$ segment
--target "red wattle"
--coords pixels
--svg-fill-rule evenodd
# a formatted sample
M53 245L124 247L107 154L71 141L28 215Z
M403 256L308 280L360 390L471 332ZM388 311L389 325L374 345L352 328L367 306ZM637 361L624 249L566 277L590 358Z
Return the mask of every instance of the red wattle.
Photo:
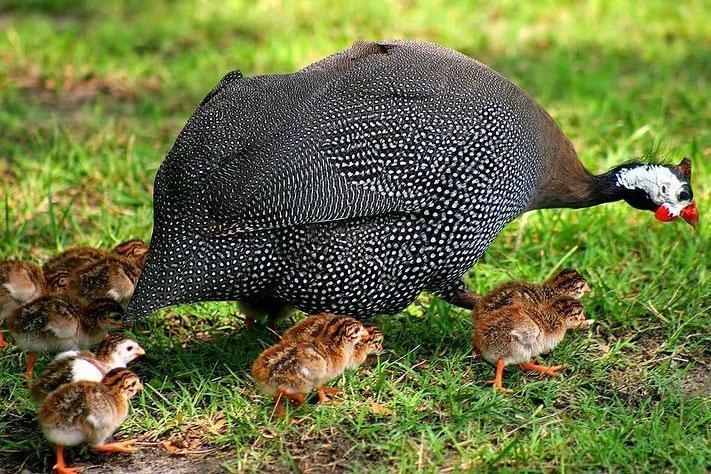
M681 211L680 216L687 222L693 226L697 226L699 219L699 214L696 205L695 201L687 206Z
M668 208L666 206L662 205L655 212L655 218L660 221L665 222L669 222L675 220L677 217L670 215Z

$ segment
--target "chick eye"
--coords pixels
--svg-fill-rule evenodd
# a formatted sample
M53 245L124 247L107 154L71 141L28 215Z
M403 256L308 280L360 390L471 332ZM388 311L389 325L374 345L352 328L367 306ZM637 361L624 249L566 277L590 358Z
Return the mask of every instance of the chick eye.
M666 193L666 186L663 185L661 189L662 191L662 193Z
M686 201L690 199L690 194L688 191L684 190L685 191L681 191L678 196L678 200L682 201Z
M127 349L129 351L133 351L134 347L133 349L133 346L128 346Z

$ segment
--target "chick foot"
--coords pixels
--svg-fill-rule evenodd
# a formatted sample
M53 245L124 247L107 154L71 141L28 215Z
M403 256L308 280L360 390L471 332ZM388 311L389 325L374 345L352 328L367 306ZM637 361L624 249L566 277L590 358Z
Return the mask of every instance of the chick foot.
M341 393L341 389L337 387L319 387L318 390L318 397L319 403L325 403L329 401L329 395L336 395Z
M498 391L503 394L512 392L511 390L504 388L502 384L502 380L504 367L504 363L503 359L498 359L497 363L495 379L489 381L486 383L492 384L494 388Z
M30 352L28 356L26 369L24 373L24 377L29 381L32 376L33 372L34 365L36 360L36 353L34 352Z
M76 474L80 472L83 468L75 468L66 466L63 455L63 446L59 445L56 445L56 463L53 467L52 472L56 474Z
M125 441L100 445L91 447L91 450L97 453L135 453L138 449L133 447L137 440L127 440Z
M549 366L551 367L539 365L532 361L525 363L519 364L519 367L523 370L535 372L541 375L549 377L555 377L559 375L561 370L565 368L565 365Z

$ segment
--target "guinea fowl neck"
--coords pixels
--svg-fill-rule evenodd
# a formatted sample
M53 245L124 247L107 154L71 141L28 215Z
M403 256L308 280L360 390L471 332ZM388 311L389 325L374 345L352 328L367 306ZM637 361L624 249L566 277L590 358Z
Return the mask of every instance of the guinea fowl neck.
M552 172L555 176L544 181L532 198L527 210L553 208L585 208L624 199L627 190L617 183L617 174L622 166L617 167L599 175L593 175L584 168L579 162L577 166L559 173Z

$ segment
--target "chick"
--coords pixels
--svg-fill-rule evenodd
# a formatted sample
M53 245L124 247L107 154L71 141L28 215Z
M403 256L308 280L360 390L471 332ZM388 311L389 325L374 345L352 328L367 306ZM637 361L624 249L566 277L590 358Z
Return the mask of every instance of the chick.
M475 320L473 336L474 346L485 360L496 365L496 377L492 382L495 388L502 392L508 391L502 387L503 367L513 364L519 364L520 369L532 371L548 376L557 376L564 366L545 367L534 363L534 358L551 350L562 340L567 330L577 328L586 329L588 325L580 302L570 297L563 297L548 303L537 304L528 302L515 303L493 311L483 313Z
M364 325L364 326L368 334L358 342L354 348L348 368L355 369L364 363L370 355L375 355L380 354L383 350L383 345L384 337L382 331L374 325Z
M585 279L578 271L566 268L542 284L534 284L521 281L504 283L482 298L477 306L477 314L493 311L516 302L530 302L539 303L552 301L556 298L564 296L579 299L591 291Z
M114 247L113 252L119 256L126 258L129 261L140 268L143 268L147 258L149 249L145 242L139 239L132 239L121 243Z
M133 239L119 244L110 251L89 247L77 247L68 249L47 261L42 267L45 277L51 284L54 291L58 291L65 288L70 274L79 270L83 267L93 264L107 257L121 257L142 269L147 257L148 247L142 240Z
M357 345L363 338L368 337L368 331L359 321L348 317L335 317L328 321L319 335L311 340L297 339L289 339L283 340L263 352L254 363L251 370L252 375L256 382L266 394L273 396L277 412L283 416L285 412L281 401L282 397L290 398L297 406L304 402L306 394L316 389L321 402L327 401L327 394L339 393L337 389L323 387L326 382L339 375L347 368L354 366L353 356Z
M74 271L69 279L66 289L66 293L85 304L99 298L110 298L122 304L127 304L132 295L141 271L140 267L122 256L106 256L95 262L84 266Z
M0 261L0 348L5 347L7 345L4 339L2 328L4 322L12 313L16 308L43 295L46 291L47 287L42 271L37 265L28 262L11 260Z
M63 456L63 446L72 446L87 442L95 452L110 453L131 453L135 451L133 440L105 445L106 441L127 417L129 407L128 400L136 395L143 388L137 376L132 372L124 368L117 368L108 373L101 382L89 381L82 381L65 384L54 391L45 399L39 410L39 423L46 438L56 445L56 463L52 471L61 474L74 474L78 472L78 468L66 467Z
M34 399L39 402L45 399L47 395L63 384L82 380L100 382L107 373L116 368L125 368L128 363L145 354L144 350L135 340L119 336L107 336L101 343L95 355L90 352L68 351L58 354L53 361L39 378L31 384L30 390Z
M9 318L10 333L18 347L30 351L25 377L30 378L34 364L36 352L59 352L71 349L88 347L101 341L106 336L108 329L130 327L130 323L123 322L123 309L116 301L106 298L96 300L87 305L66 296L46 296L33 301L16 309Z

